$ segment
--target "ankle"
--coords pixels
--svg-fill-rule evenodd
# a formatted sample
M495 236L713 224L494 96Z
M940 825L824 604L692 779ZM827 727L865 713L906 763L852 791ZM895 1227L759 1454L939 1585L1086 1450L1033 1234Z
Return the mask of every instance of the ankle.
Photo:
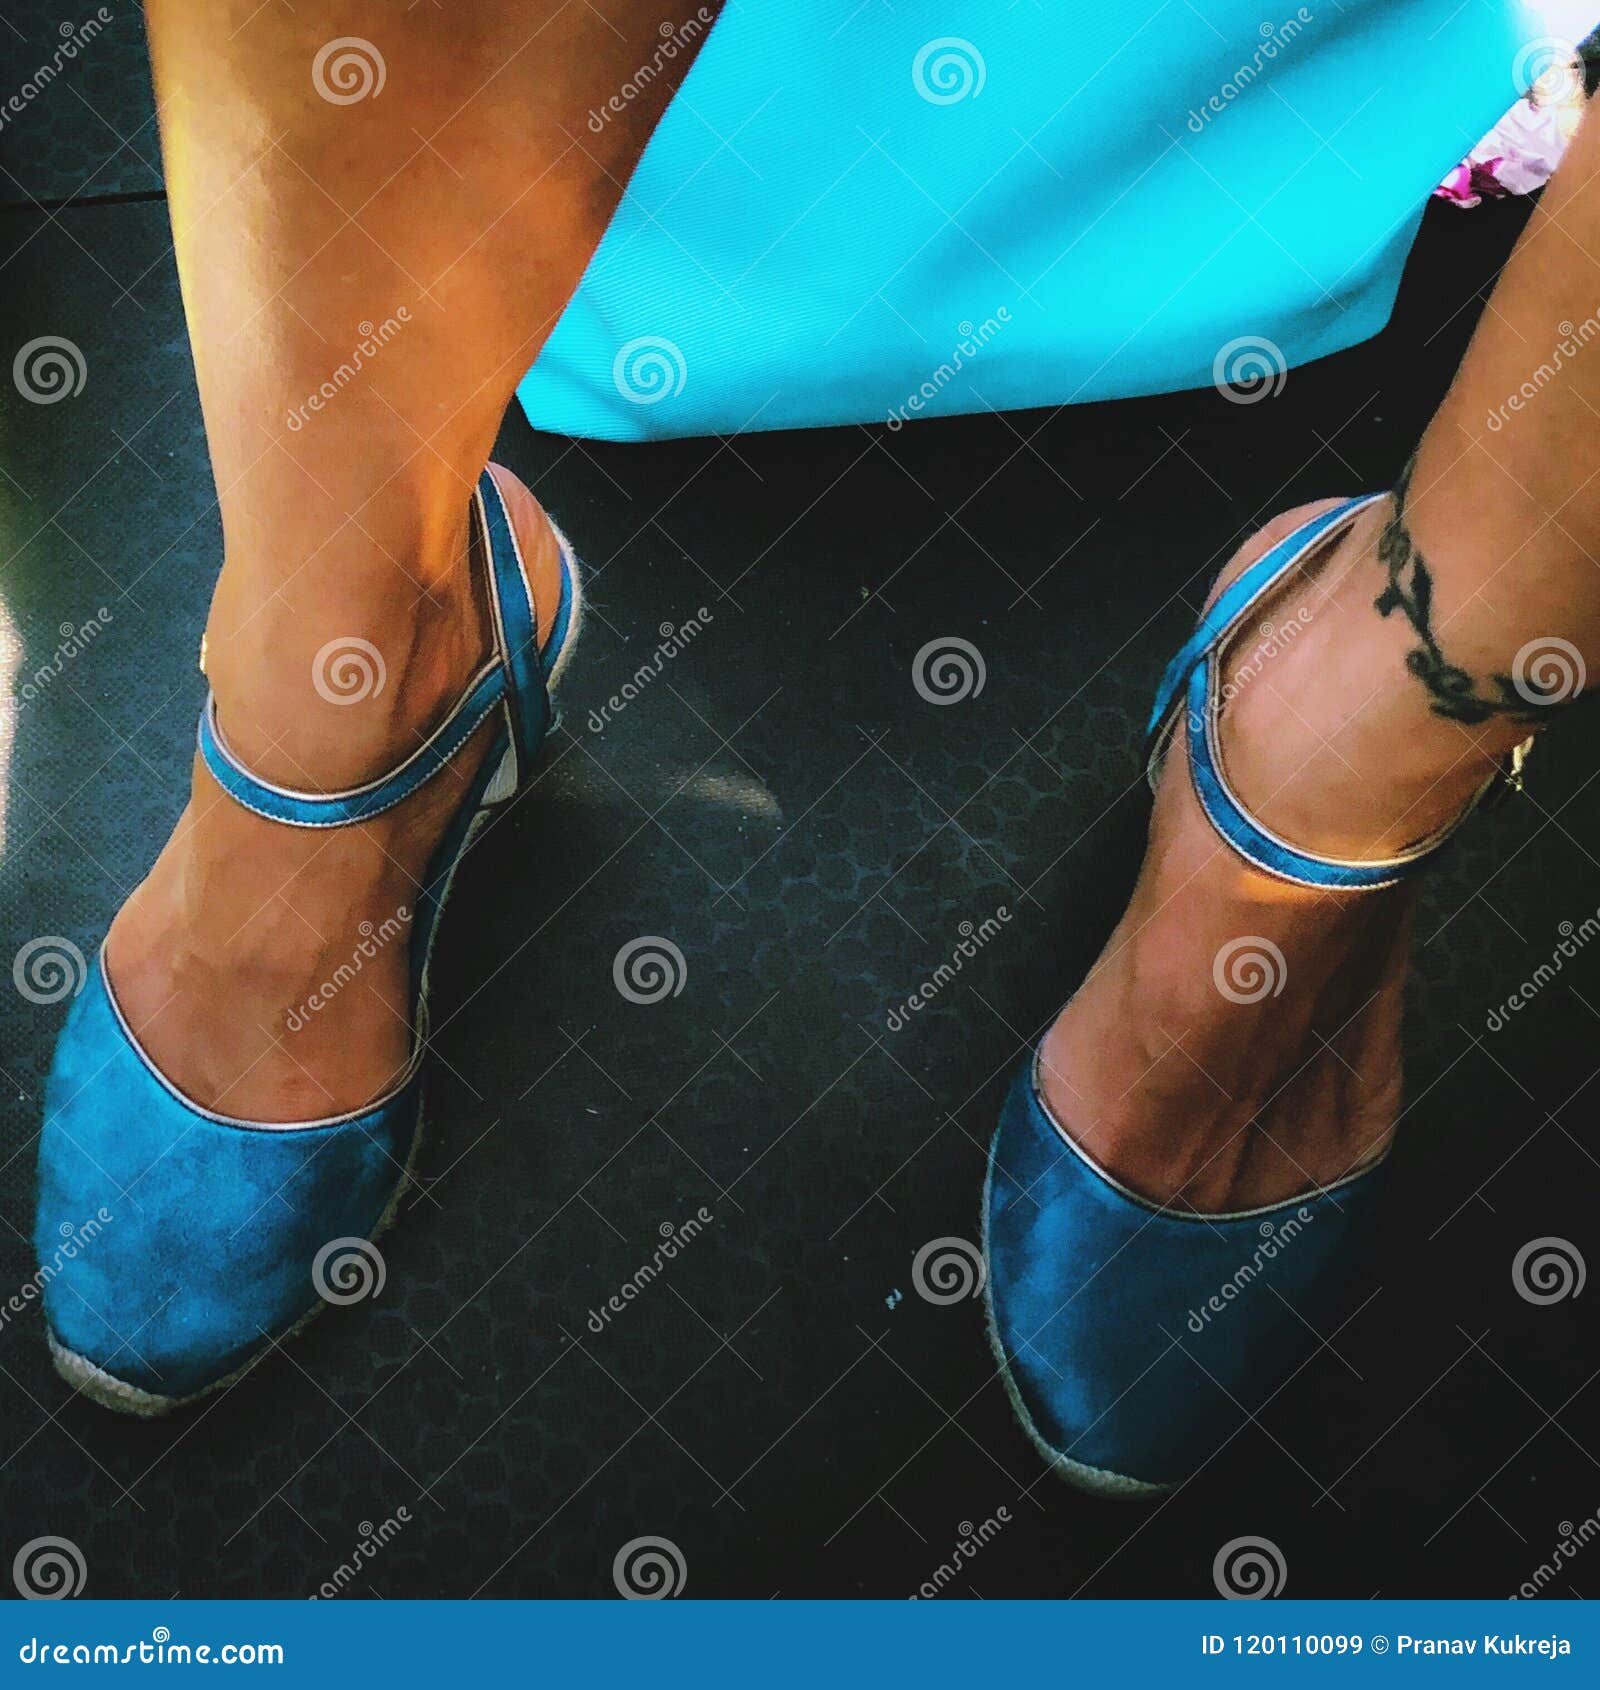
M246 565L229 559L207 629L206 664L224 734L236 755L263 778L304 790L334 790L373 777L405 757L454 703L492 644L488 619L469 554L467 513L465 507L446 545L454 561L403 573L386 562L341 574L338 593L269 592Z
M1223 669L1232 684L1220 729L1228 774L1246 807L1269 828L1302 847L1356 859L1396 853L1453 819L1528 729L1499 718L1473 728L1434 713L1425 690L1406 665L1414 641L1402 618L1380 618L1373 605L1385 579L1377 546L1391 507L1387 501L1356 518L1309 574L1273 603L1267 620L1249 627L1227 654Z

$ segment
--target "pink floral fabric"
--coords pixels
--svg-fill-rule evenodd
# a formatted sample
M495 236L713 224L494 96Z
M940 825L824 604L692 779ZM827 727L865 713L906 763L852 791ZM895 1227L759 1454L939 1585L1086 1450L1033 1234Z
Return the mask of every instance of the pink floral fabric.
M1543 186L1554 172L1583 112L1585 99L1582 65L1575 57L1569 62L1553 61L1534 82L1529 91L1440 183L1433 193L1461 209L1474 208L1484 200L1527 194Z

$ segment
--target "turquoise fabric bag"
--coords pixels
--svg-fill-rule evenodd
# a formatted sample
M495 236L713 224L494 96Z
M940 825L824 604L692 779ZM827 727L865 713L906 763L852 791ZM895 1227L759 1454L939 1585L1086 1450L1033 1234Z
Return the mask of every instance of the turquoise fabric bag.
M530 421L541 429L617 441L1013 409L1259 380L1370 337L1384 325L1426 197L1440 178L1600 13L1593 0L1538 5L1451 0L1323 0L1264 14L1261 0L999 7L945 0L857 8L736 1L717 24L652 141L578 291L519 392ZM646 80L706 29L693 18L665 33ZM588 124L607 123L626 88Z

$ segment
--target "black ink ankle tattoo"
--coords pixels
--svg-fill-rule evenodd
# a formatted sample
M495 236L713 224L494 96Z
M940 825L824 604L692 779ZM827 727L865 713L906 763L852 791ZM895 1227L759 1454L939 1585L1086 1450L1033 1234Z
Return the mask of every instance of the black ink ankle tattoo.
M1433 577L1407 526L1407 499L1417 458L1413 454L1394 488L1394 511L1379 540L1378 553L1388 572L1388 585L1373 603L1384 618L1400 609L1422 644L1406 654L1406 668L1426 687L1434 714L1473 726L1499 716L1521 725L1536 726L1548 721L1551 708L1577 700L1583 677L1546 691L1531 676L1491 675L1492 697L1480 692L1473 676L1445 658L1432 627ZM1563 642L1552 642L1563 646L1582 665L1575 650Z

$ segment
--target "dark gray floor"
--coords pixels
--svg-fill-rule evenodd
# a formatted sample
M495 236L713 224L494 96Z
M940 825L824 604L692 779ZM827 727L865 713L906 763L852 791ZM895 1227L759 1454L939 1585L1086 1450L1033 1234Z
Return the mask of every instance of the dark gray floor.
M101 0L78 7L64 7L55 0L0 0L0 98L20 97L21 110L5 112L0 127L0 204L81 202L116 195L159 193L162 183L140 0Z
M443 939L424 1189L385 1243L389 1284L378 1304L332 1313L235 1391L184 1421L129 1425L72 1398L50 1371L36 1315L0 1327L0 1560L45 1533L82 1546L94 1595L307 1595L402 1505L413 1519L353 1588L380 1595L610 1595L616 1549L648 1533L682 1548L692 1595L907 1595L947 1558L965 1524L1012 1516L952 1589L985 1596L1212 1595L1211 1559L1226 1539L1259 1533L1283 1548L1291 1594L1507 1594L1597 1505L1594 1296L1535 1308L1513 1292L1511 1258L1532 1237L1565 1236L1593 1255L1600 954L1583 951L1504 1034L1484 1018L1600 902L1599 797L1582 728L1540 751L1528 800L1478 824L1428 887L1412 1023L1412 1099L1380 1242L1346 1326L1200 1480L1154 1512L1087 1503L1048 1479L1008 1414L973 1303L933 1307L911 1289L911 1257L930 1238L974 1235L983 1149L1005 1074L1096 949L1125 892L1145 816L1134 747L1147 698L1217 562L1263 516L1297 500L1387 483L1446 383L1519 213L1430 214L1396 323L1379 342L1292 376L1277 399L1239 407L1211 392L1064 412L619 449L538 437L513 418L500 451L551 506L589 561L593 609L542 794L489 836L466 874ZM161 204L0 212L13 344L48 331L82 348L88 377L78 397L40 408L2 387L0 626L19 704L5 787L0 958L44 935L92 948L178 810L201 686L193 660L220 538ZM39 1086L62 1010L7 993L0 1006L4 1098L0 1290L24 1281ZM612 959L638 935L670 937L688 962L682 995L645 1007L617 995ZM912 688L913 654L943 635L972 641L988 667L981 695L941 709ZM909 1029L888 1032L887 1014L1000 902L1016 919ZM662 1279L596 1336L586 1317L703 1204L716 1218ZM588 718L701 605L707 630L601 732ZM1599 1550L1552 1588L1600 1592ZM59 659L67 627L102 625L82 654Z

